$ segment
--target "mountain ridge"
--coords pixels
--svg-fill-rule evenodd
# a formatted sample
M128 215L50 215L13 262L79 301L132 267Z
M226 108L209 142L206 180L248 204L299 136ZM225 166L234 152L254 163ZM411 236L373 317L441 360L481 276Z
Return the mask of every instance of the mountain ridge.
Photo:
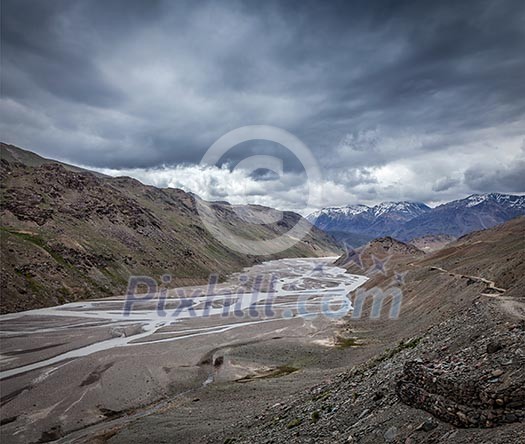
M337 239L342 241L355 239L357 235L368 237L392 236L403 241L407 241L429 235L445 235L458 237L476 230L489 228L521 215L525 214L525 196L500 193L486 193L484 194L473 194L464 198L451 201L432 208L423 203L406 201L394 202L384 202L371 207L362 204L339 207L328 207L315 212L307 216L307 220L328 233L334 232ZM354 246L360 246L359 243L348 242Z

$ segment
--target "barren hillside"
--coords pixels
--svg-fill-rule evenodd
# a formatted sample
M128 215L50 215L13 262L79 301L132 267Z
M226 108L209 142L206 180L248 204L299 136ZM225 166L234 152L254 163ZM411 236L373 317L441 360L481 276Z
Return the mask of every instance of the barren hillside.
M406 256L397 254L391 257L389 270L385 273L368 268L373 278L365 285L370 289L377 286L384 289L394 285L396 277L403 276L404 283L398 282L403 291L402 309L398 320L387 320L388 303L380 320L370 320L364 315L359 320L348 318L342 332L354 340L347 352L358 357L369 346L380 344L383 351L363 364L344 370L311 389L297 393L259 413L254 420L241 422L223 431L220 439L233 439L237 442L297 442L384 443L522 443L525 436L525 350L525 302L524 285L525 263L525 218L518 218L496 228L470 234L434 254ZM208 442L220 442L215 436L208 436ZM358 265L353 259L351 269ZM377 241L373 249L377 254Z
M42 158L34 154L9 145L1 144L1 187L2 299L0 309L2 313L59 304L85 298L99 297L124 293L130 275L146 275L158 280L162 274L172 274L172 285L185 285L205 282L210 273L226 274L271 257L249 256L234 252L225 247L204 228L196 208L196 197L178 189L161 189L146 185L128 177L110 178ZM279 222L253 225L239 217L239 208L217 202L214 207L221 221L237 234L248 239L273 239L286 232L302 218L297 213L285 212ZM337 254L338 248L328 236L313 227L309 234L291 248L272 257L325 256ZM261 207L249 206L241 210L256 216Z

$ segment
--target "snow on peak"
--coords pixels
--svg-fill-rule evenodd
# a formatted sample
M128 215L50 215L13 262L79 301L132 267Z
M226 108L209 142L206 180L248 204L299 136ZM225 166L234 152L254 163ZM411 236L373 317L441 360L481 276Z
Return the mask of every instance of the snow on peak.
M370 210L370 207L360 204L355 205L351 205L340 207L327 207L320 210L314 212L307 216L307 220L311 221L323 215L326 215L331 217L350 216L354 216L367 211Z
M372 207L362 204L350 205L339 207L327 207L312 213L306 218L310 221L314 220L323 215L333 218L349 217L358 215L363 213L367 213L372 217L378 217L384 214L393 213L401 213L416 216L430 208L425 205L426 204L414 202L403 201L399 202L384 202Z
M350 205L343 207L340 208L340 212L343 214L348 215L357 215L367 211L371 208L370 207L360 204L356 204L358 205Z
M478 205L488 200L488 195L481 194L475 194L466 198L467 202L466 207L473 207Z
M501 204L507 205L510 207L514 207L525 208L525 196L521 196L505 194L497 193L490 193L486 194L474 194L468 197L463 201L466 201L466 207L473 207L485 202L492 201Z
M374 214L376 217L386 213L391 212L405 213L417 215L423 212L427 208L425 204L420 203L405 201L401 201L399 202L384 202L377 205L373 208Z

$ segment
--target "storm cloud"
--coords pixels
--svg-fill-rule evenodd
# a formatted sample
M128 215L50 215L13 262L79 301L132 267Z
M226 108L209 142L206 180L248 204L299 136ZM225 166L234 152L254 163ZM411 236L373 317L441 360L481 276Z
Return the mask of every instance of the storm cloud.
M405 199L438 202L484 191L525 192L523 151L525 118L525 4L521 1L422 2L418 1L231 1L219 2L111 0L77 1L44 1L4 0L2 6L2 91L0 109L2 140L46 156L116 174L128 174L160 186L179 186L207 197L238 201L244 188L246 200L301 211L306 183L300 163L285 149L270 143L246 143L228 153L217 167L197 166L209 146L222 135L240 126L256 124L271 125L286 129L305 142L321 165L325 198L318 206ZM239 160L256 153L283 157L285 176L281 181L257 180L248 172L231 171Z

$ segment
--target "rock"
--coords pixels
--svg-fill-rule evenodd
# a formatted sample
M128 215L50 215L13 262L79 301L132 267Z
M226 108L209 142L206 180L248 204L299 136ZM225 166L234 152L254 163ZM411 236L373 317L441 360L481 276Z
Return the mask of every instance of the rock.
M43 443L48 442L54 441L58 439L63 436L62 427L59 425L51 428L50 430L42 432L39 442Z
M360 415L359 415L358 419L360 419L364 417L368 414L370 410L368 409L364 409Z
M504 374L504 371L500 369L499 369L492 371L491 375L494 377L498 377Z
M349 435L346 441L348 443L354 443L355 441L353 436L351 435Z
M467 417L463 412L460 411L456 412L456 416L460 419L461 422L465 423L469 422L468 421Z
M494 341L492 341L488 343L486 349L487 353L491 354L496 352L502 349L503 347L504 346L500 343L502 342Z
M506 415L506 417L505 417L508 422L514 422L518 420L518 418L515 414L511 413L511 414Z
M375 402L383 398L384 397L384 393L381 391L376 391L373 395L372 400Z
M437 427L437 425L433 420L432 418L427 418L424 422L419 425L415 430L418 431L423 431L427 432Z
M386 442L391 442L395 441L397 434L397 429L395 426L391 426L384 434L385 435L383 435Z

